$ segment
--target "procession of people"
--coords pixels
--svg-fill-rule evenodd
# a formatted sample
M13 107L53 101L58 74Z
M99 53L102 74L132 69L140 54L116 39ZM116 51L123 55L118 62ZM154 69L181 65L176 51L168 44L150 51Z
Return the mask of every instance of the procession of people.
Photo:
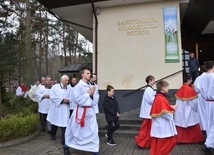
M191 75L185 74L183 76L183 85L179 88L175 94L176 100L174 105L167 102L166 96L168 92L168 86L169 84L165 81L159 81L156 85L157 88L155 92L152 86L153 86L155 82L152 75L147 76L146 80L147 86L144 92L141 105L140 113L139 117L143 119L141 127L137 136L135 136L135 140L136 144L139 148L144 149L150 148L150 155L168 155L172 150L175 144L189 144L194 143L203 144L201 148L202 152L206 155L212 155L212 148L214 148L214 105L212 104L214 101L214 63L211 61L207 61L201 68L202 75L195 74L194 79L192 79ZM195 68L199 67L197 61L195 61ZM194 67L193 61L192 63L192 67ZM191 53L193 59L194 55Z
M98 107L99 97L98 87L96 83L96 74L94 73L92 74L89 68L85 67L80 70L81 79L78 83L76 77L71 77L71 83L69 83L69 78L66 74L61 77L60 83L53 83L50 76L41 77L41 84L38 80L35 84L29 91L28 97L35 102L38 102L38 111L40 118L42 132L43 131L47 132L50 136L50 140L55 141L58 128L61 128L61 143L64 151L64 155L70 155L69 147L72 148L85 151L92 152L93 155L99 155L99 143L98 126L97 122L96 115L99 111ZM20 87L17 91L17 96L21 96L24 97L24 92L28 91L22 82Z
M204 143L201 149L206 155L211 155L211 148L214 148L214 127L213 118L214 107L212 103L214 102L214 95L213 91L214 83L214 66L213 62L209 61L202 68L203 74L196 78L193 85L191 75L183 75L183 85L175 92L176 101L174 105L169 103L166 96L169 89L169 83L163 80L156 82L156 91L153 87L155 80L154 76L150 75L145 78L147 86L143 94L139 117L142 118L142 125L139 131L139 134L135 136L135 141L139 149L150 149L150 155L168 155L172 150L176 144L199 143ZM76 77L71 78L71 84L67 75L62 75L60 83L52 84L50 76L42 77L40 85L38 80L28 94L33 101L38 103L38 110L40 117L42 131L46 131L50 136L50 140L55 141L57 129L61 127L61 143L64 151L64 155L71 155L69 148L90 152L94 155L99 155L99 149L100 145L98 131L98 125L96 115L99 111L98 107L99 97L98 87L96 83L96 74L92 74L89 68L84 67L80 71L81 78L78 83ZM108 127L105 135L107 138L107 145L112 147L117 145L113 138L113 134L120 126L119 120L120 114L120 108L114 93L114 86L108 85L106 89L106 95L103 101L103 107L106 120ZM19 91L26 88L22 85Z

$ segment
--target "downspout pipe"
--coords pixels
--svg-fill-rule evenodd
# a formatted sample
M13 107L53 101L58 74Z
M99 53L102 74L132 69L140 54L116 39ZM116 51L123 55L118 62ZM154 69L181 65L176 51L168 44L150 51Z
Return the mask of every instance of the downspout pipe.
M95 62L94 60L95 64L95 69L94 73L98 74L98 57L97 59L98 55L98 20L94 4L93 0L91 0L91 4L93 11L93 12L95 19L95 44L94 42L95 50Z

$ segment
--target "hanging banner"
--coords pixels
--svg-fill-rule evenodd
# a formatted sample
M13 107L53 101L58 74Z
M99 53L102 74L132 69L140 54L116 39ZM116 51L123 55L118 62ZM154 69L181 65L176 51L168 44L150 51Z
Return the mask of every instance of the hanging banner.
M175 7L171 7L167 8L163 8L164 25L165 43L165 61L166 63L170 63L179 62L179 56L178 39L178 32L177 27L178 29L177 20L177 8Z

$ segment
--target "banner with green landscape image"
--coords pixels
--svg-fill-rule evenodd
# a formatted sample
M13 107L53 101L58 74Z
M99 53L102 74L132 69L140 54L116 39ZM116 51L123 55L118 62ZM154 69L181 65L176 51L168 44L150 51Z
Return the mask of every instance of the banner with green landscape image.
M166 7L168 8L163 8L164 25L165 43L165 61L166 63L170 63L179 62L179 53L178 40L178 36L177 13L177 7Z

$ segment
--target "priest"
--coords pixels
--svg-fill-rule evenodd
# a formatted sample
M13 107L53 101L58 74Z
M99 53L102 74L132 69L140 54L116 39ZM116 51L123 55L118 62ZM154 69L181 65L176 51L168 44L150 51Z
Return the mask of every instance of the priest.
M70 113L69 106L71 99L71 91L70 87L67 87L69 81L69 77L67 75L63 75L61 78L61 83L53 85L50 92L50 98L51 102L50 107L48 114L47 119L51 124L51 131L50 136L51 134L51 140L56 140L56 137L57 127L61 127L61 142L64 147L63 146L64 151L64 155L70 155L69 149L65 144L65 131L67 126Z
M51 102L50 98L51 82L51 77L49 76L48 75L45 79L45 84L43 85L39 85L38 89L36 91L36 97L38 101L38 111L40 115L40 119L42 128L42 131L48 131L49 134L51 129L51 123L46 120L47 118L47 116Z

